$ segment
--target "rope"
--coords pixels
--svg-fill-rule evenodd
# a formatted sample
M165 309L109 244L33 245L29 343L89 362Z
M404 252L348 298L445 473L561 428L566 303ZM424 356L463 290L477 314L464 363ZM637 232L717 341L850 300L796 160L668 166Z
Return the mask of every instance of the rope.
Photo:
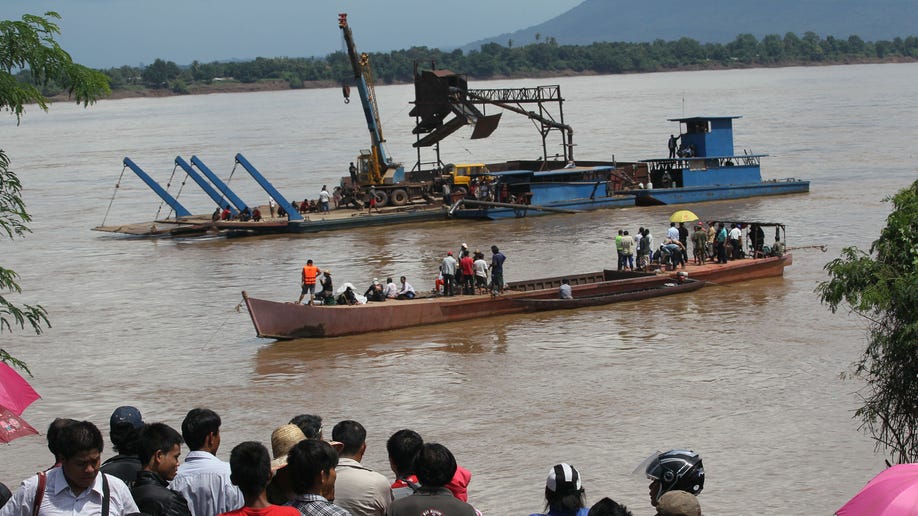
M238 162L236 162L233 167L229 176L225 183L226 183L227 187L231 181L235 171L238 165Z
M123 165L122 171L116 184L114 188L113 194L100 226L104 226L113 203L116 194L120 187L120 183L123 178L124 172L127 167Z

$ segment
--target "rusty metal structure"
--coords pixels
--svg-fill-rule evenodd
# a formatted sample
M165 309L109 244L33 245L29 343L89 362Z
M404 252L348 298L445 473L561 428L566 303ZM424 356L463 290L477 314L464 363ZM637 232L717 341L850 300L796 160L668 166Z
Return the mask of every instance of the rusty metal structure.
M439 142L465 125L474 124L472 139L486 138L496 130L502 114L486 115L486 106L494 106L528 117L538 129L542 140L543 162L548 162L549 156L547 142L554 132L561 132L563 155L550 156L555 161L562 159L565 164L573 162L573 128L563 122L563 99L559 85L518 88L469 89L466 78L448 70L428 70L418 71L416 66L415 77L415 105L408 115L416 117L416 125L412 132L418 137L413 146L418 149L418 168L421 164L421 148L434 146L439 165Z

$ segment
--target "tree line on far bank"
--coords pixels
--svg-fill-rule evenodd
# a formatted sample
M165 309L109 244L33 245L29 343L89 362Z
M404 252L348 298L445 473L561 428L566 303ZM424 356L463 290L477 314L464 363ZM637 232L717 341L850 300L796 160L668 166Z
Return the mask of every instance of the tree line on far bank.
M750 34L739 34L731 43L701 43L687 37L674 41L659 40L649 43L599 42L584 46L560 45L551 37L543 39L537 35L537 43L519 46L509 39L506 46L490 43L467 53L459 49L448 52L424 47L370 54L372 70L378 84L412 82L415 63L443 68L481 80L499 77L526 77L568 73L581 74L611 74L653 72L682 69L699 69L818 64L832 64L900 60L918 60L918 35L888 41L866 42L854 35L846 39L822 38L811 31L801 37L793 33L765 36L760 40ZM343 51L321 58L257 58L251 61L202 63L195 61L186 67L160 59L141 67L124 66L100 71L108 76L112 90L167 89L175 93L189 93L197 86L223 81L250 83L269 80L286 82L290 88L303 88L316 83L327 86L353 78L350 65ZM55 95L55 83L45 85L45 95ZM28 82L30 75L24 71L19 78Z

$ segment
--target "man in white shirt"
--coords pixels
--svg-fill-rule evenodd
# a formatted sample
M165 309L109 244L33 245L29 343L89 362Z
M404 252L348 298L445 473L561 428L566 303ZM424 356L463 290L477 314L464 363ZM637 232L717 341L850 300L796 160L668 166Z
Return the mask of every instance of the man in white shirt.
M394 283L391 277L389 277L386 284L384 288L384 293L387 299L395 299L398 294L398 287Z
M402 285L401 289L397 292L397 299L414 299L416 296L416 292L414 288L408 283L405 276L401 276L400 279Z
M389 483L385 476L365 466L360 463L366 450L366 431L362 425L356 421L347 420L339 422L333 429L332 440L344 443L336 468L335 495L334 504L347 510L354 516L384 516L393 498Z
M210 409L195 408L188 412L182 424L182 436L191 451L179 468L177 474L168 487L182 494L186 499L193 516L212 516L241 508L244 504L244 498L238 487L232 484L230 478L231 472L229 463L220 460L215 456L220 444L220 417Z
M672 240L679 240L679 232L675 225L675 222L671 222L670 226L667 231L667 238L671 239Z
M116 477L99 473L101 454L104 446L101 432L90 421L73 422L62 428L56 444L62 466L53 468L23 481L16 493L0 510L0 516L67 516L82 515L125 516L139 511L126 484Z

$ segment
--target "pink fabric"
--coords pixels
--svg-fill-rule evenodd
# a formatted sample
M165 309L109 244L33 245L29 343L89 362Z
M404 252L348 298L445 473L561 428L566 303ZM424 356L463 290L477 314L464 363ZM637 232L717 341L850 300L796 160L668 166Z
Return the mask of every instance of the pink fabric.
M895 465L885 470L877 475L849 501L837 511L835 515L842 516L868 515L875 516L899 516L918 515L918 463Z
M37 434L37 431L18 416L7 409L0 407L0 442L8 443L14 439L28 435Z
M21 377L14 369L4 363L0 362L0 406L7 409L17 415L21 415L24 410L33 402L40 397L29 384L26 380Z

